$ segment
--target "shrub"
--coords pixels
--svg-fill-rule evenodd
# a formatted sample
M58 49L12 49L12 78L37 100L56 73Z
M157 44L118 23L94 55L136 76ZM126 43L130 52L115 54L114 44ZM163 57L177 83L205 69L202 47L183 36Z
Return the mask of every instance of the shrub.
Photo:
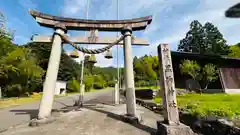
M94 81L93 88L96 89L100 89L104 88L105 85L105 81L101 75L98 75L94 76Z
M67 84L67 92L79 92L80 88L80 82L75 79L70 80Z
M114 81L108 81L106 85L109 87L114 87L116 82Z
M7 85L6 90L7 91L6 93L5 91L6 97L20 97L24 96L24 92L22 86L19 84L15 84L11 85Z
M91 76L85 76L84 80L85 88L86 93L87 92L91 90L92 89L93 81L94 83L94 78Z

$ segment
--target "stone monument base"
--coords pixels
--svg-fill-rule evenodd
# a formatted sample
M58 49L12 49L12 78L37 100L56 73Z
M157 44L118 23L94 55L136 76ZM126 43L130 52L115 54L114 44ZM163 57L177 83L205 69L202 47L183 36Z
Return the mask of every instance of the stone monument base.
M185 124L180 123L180 125L170 125L166 124L161 121L157 121L157 135L196 135L189 126L183 125Z
M128 123L133 124L138 124L142 121L140 117L139 115L139 117L131 116L127 114L123 114L125 115L120 115L121 120Z
M29 126L33 127L40 126L42 125L51 123L55 121L55 118L53 117L47 117L49 118L41 119L32 119L29 124Z

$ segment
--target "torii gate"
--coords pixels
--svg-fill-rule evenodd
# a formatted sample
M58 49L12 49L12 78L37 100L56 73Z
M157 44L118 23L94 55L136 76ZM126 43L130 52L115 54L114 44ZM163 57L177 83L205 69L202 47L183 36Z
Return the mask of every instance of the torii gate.
M41 99L41 103L39 109L38 120L42 120L46 119L51 116L51 111L54 98L54 91L55 83L57 78L62 48L62 43L70 43L72 46L81 51L86 51L87 49L76 46L75 43L84 44L111 44L106 47L98 50L98 52L95 50L89 50L88 54L91 52L96 54L110 49L113 45L118 44L123 44L124 52L124 74L126 91L127 107L127 116L133 118L137 118L136 115L135 87L134 82L133 64L132 51L131 44L148 46L149 45L147 41L143 39L137 38L132 38L132 31L138 31L143 30L150 24L152 20L152 16L148 16L144 17L126 20L90 20L70 18L60 17L46 14L38 12L39 11L29 10L30 14L34 17L38 24L42 26L55 29L53 36L33 36L32 39L33 42L53 42L52 46L51 53L49 60L48 67L44 84L43 89L43 94ZM92 34L88 37L75 37L69 38L66 36L67 30L77 30L90 31ZM113 31L122 33L122 37L107 37L97 38L97 31Z

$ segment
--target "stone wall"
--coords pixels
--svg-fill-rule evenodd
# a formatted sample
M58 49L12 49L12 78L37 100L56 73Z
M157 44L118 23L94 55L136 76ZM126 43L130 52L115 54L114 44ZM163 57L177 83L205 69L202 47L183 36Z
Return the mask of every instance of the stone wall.
M233 122L226 120L228 119L213 117L215 116L209 117L201 117L193 116L189 113L181 110L179 111L180 121L183 123L191 127L193 131L204 135L240 135L240 128L236 127Z

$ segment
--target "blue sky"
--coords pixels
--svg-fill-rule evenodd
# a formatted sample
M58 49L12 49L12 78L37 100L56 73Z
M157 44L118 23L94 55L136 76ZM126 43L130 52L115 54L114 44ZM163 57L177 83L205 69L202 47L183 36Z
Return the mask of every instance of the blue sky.
M151 15L154 17L151 25L146 30L133 33L136 37L144 38L149 41L150 45L149 47L143 47L133 46L133 56L142 56L146 54L151 54L156 55L157 46L161 43L166 43L170 44L172 50L176 50L179 40L183 38L188 30L190 22L196 19L200 21L203 25L207 21L211 22L216 26L217 26L222 33L229 44L234 44L240 42L240 36L239 32L240 26L240 19L230 19L224 17L224 11L239 1L239 0L213 0L119 0L119 19L127 19ZM68 17L85 18L86 0L0 0L0 11L3 12L7 19L7 27L15 30L15 43L20 44L24 44L30 41L30 37L34 34L51 35L53 30L39 26L31 16L29 15L28 10L33 9L46 13L56 15ZM113 19L117 19L117 0L90 0L89 14L88 19L100 19L104 20ZM98 63L95 65L102 66L116 66L116 47L114 47L113 52L114 58L111 60L104 59L104 55L102 54L97 55ZM74 31L70 31L69 35L84 35L84 32ZM121 48L119 52L120 65L123 65L123 53ZM116 33L100 33L100 36L116 36ZM64 49L68 52L74 49L69 45L64 45ZM88 48L98 48L104 46L88 46Z

